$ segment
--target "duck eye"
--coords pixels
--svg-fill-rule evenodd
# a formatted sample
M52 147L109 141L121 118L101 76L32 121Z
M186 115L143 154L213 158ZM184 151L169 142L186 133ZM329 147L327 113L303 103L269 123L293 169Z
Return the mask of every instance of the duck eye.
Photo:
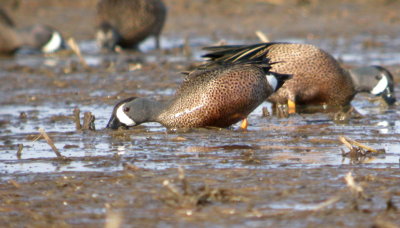
M124 107L123 110L125 113L129 112L130 110L130 108L128 107Z
M383 77L380 75L379 75L375 76L376 81L377 80L379 80Z

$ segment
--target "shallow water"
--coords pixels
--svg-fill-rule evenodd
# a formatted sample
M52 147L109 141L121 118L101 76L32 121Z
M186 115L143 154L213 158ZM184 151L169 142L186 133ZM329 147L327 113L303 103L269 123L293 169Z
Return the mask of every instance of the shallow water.
M240 131L237 124L230 129L196 129L172 132L155 123L146 124L127 131L116 132L104 129L111 114L112 108L117 101L130 96L150 96L156 99L162 99L172 95L183 79L181 72L197 66L201 60L202 47L220 44L245 44L260 43L253 31L263 31L271 40L315 44L333 55L349 67L376 64L389 68L398 83L400 70L399 1L293 1L259 0L237 1L209 0L205 1L163 0L168 6L168 15L161 41L162 50L154 50L154 39L149 39L140 46L142 52L100 53L94 40L94 19L97 0L73 1L33 0L29 1L4 1L1 7L8 4L19 28L34 23L52 24L68 38L72 36L78 41L84 57L90 68L83 67L76 56L70 51L46 55L19 53L15 58L0 58L0 227L263 227L399 227L400 189L400 133L399 106L383 107L369 95L359 94L352 103L363 118L352 117L347 123L335 123L330 113L292 115L288 118L262 117L262 107L272 108L265 102L249 116L249 131ZM339 140L338 136L345 136L377 149L384 149L387 153L356 160L342 157L342 150L349 151ZM74 108L95 114L96 131L77 131L72 116ZM40 127L46 131L66 160L59 159L44 139L37 139ZM354 178L355 190L343 178L351 173ZM24 146L19 157L17 153L20 144Z
M311 168L328 165L350 164L350 159L341 157L341 149L347 150L338 140L339 136L343 135L365 143L374 148L385 149L386 153L363 161L370 167L398 167L400 155L399 133L400 133L399 111L396 107L385 110L379 107L379 103L369 103L365 95L358 95L353 105L364 117L342 125L333 123L331 115L325 114L313 114L295 115L285 119L273 117L261 117L261 107L272 108L266 102L251 114L249 120L251 124L247 132L237 131L237 124L231 129L199 129L186 132L166 132L165 128L156 123L150 123L133 130L128 131L121 136L113 136L112 131L104 129L112 110L110 105L98 104L80 107L82 111L91 111L96 117L97 132L84 132L76 131L73 119L63 118L58 121L50 121L53 116L71 116L74 105L65 105L49 104L30 106L4 105L0 113L0 119L8 122L1 131L0 172L10 174L16 173L78 171L108 171L123 170L122 163L128 162L142 168L158 170L182 166L188 169L209 167L225 169L230 168L269 169L282 167ZM34 136L38 134L38 128L43 128L50 134L62 154L75 160L60 166L52 160L55 154L43 139L33 141ZM111 164L102 164L101 157L112 158L114 155L119 157ZM21 159L17 159L17 144L24 144ZM30 119L21 121L20 113L26 113ZM152 91L140 91L145 96ZM93 158L85 162L86 157Z
M231 179L239 185L246 185L250 182L262 179L277 171L276 177L285 179L285 175L308 172L315 174L301 176L299 182L306 183L314 176L320 177L319 169L339 170L350 167L374 169L398 169L400 157L400 110L398 105L389 108L381 106L380 101L371 101L371 95L358 94L352 104L363 117L355 118L344 124L334 123L332 114L296 114L288 118L262 117L262 108L266 106L271 114L271 105L265 102L249 116L250 125L247 131L238 130L238 123L229 129L199 129L171 132L156 123L149 123L127 131L117 132L104 129L111 114L113 106L118 100L133 94L139 96L167 97L173 95L176 87L184 78L177 72L185 70L193 61L200 60L202 46L212 43L207 37L191 41L191 56L176 54L175 48L179 54L185 40L162 40L163 46L172 50L162 55L153 49L152 39L144 43L141 48L147 52L143 58L140 53L124 54L100 55L94 41L84 41L80 44L92 72L83 71L74 65L75 56L18 56L15 60L5 60L2 64L9 69L0 73L0 78L7 80L14 76L10 89L1 90L0 129L0 178L3 182L34 174L64 175L68 173L110 175L125 170L126 163L142 170L169 174L173 168L183 167L187 172L205 172L205 176L214 177L212 173L218 172L218 179L227 180L222 176L243 171L248 178ZM348 48L340 48L342 40L316 43L351 65L374 64L389 65L400 62L398 47L391 49L374 48L366 50L356 45L362 37L356 37ZM307 192L293 198L279 198L253 206L263 213L275 213L290 210L305 212L321 206L317 202L327 199L322 195ZM356 161L342 156L342 150L349 150L337 140L339 136L345 136L377 149L384 149L386 153ZM83 112L91 111L95 118L96 131L77 131L71 114L76 106ZM71 160L61 163L44 139L36 139L39 134L39 128L43 128L50 135L61 154ZM106 210L96 205L88 206L80 213L104 214ZM324 180L333 182L344 176L341 172L323 175ZM246 218L241 223L251 226L261 226L266 224ZM92 221L86 217L74 222L78 224ZM19 144L24 144L20 159L17 153ZM112 67L103 66L106 61L116 62ZM313 200L303 201L302 197L318 197ZM138 186L146 185L147 181L137 182ZM290 190L290 184L279 191ZM294 38L286 41L302 42ZM389 178L400 177L394 173ZM394 197L395 203L400 200ZM157 62L165 62L161 66Z

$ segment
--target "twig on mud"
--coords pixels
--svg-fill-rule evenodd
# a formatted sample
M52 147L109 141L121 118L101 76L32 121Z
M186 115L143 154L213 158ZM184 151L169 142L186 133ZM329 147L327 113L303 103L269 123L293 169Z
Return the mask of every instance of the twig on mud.
M73 111L74 120L75 122L76 130L78 130L78 131L82 129L82 127L80 121L80 110L79 108L75 108Z
M365 158L369 156L374 155L385 153L385 150L381 149L378 150L360 143L356 141L340 135L339 139L349 150L349 152L344 152L342 149L342 156L345 157L351 157L349 158L353 161L352 162L358 163L362 162Z
M373 148L360 143L356 141L346 137L340 136L339 139L342 143L346 145L350 150L353 150L355 148L351 145L353 144L353 145L357 146L362 149L373 153L380 153L379 151Z
M270 112L269 112L267 107L263 107L262 110L262 117L267 117L271 116Z
M346 111L344 110L340 110L334 113L333 117L333 121L338 124L344 124L349 122L352 117L357 117L357 115L359 119L360 115L354 108L355 107L351 107L350 109Z
M73 111L74 118L76 129L77 131L82 130L90 130L95 131L95 126L94 122L95 120L95 116L90 112L85 112L84 115L83 121L83 125L81 125L80 118L80 110L79 108L75 108Z
M255 32L255 33L260 40L260 41L265 43L270 42L270 41L266 35L266 34L259 30L258 30L256 31Z
M21 159L23 147L24 147L23 144L18 144L17 158L20 159Z
M345 137L341 136L340 135L339 139L349 150L353 150L354 148L353 147L348 141Z
M52 140L44 130L45 129L41 128L40 127L39 132L42 134L38 137L42 136L47 142L50 146L54 152L56 154L57 158L64 160L67 158L61 154L58 150L54 144L53 140Z
M351 143L367 151L374 153L380 153L379 151L371 147L365 145L353 140L349 139L348 139Z
M78 45L74 39L75 38L69 38L67 42L70 47L72 50L77 56L79 60L79 61L85 69L90 69L90 68L86 61L82 55L81 51Z
M320 210L339 201L342 198L339 196L335 196L327 200L316 205L314 209L313 210L315 211Z
M95 120L95 116L90 112L85 112L84 115L83 125L82 129L85 130L90 130L94 131L95 130L95 126L94 122Z
M210 188L205 185L195 188L191 185L190 185L185 176L183 168L178 168L178 180L181 182L180 189L168 180L163 180L163 185L168 191L163 193L159 198L161 200L166 204L173 207L180 208L192 208L202 206L216 201L221 202L234 202L243 201L246 199L244 197L238 196L233 195L231 191L223 189L215 188Z
M348 187L350 188L350 190L358 196L365 197L363 188L359 184L355 182L351 172L349 172L344 178Z

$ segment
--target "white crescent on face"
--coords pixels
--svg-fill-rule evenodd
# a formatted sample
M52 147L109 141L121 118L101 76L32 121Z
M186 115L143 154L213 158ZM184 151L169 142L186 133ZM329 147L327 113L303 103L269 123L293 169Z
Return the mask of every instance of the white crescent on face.
M42 52L46 53L50 53L54 52L60 48L62 44L62 38L59 32L55 32L54 30L50 39L42 48Z
M136 124L131 118L127 116L125 112L124 113L123 109L125 105L126 104L124 104L119 107L118 108L116 112L116 116L119 121L124 124L128 126L135 126Z
M387 87L389 83L386 76L382 76L382 77L376 86L372 89L370 93L376 95L381 94Z
M278 87L278 82L277 78L273 75L272 74L270 75L266 75L267 80L272 88L274 92L275 90L276 92L277 85Z

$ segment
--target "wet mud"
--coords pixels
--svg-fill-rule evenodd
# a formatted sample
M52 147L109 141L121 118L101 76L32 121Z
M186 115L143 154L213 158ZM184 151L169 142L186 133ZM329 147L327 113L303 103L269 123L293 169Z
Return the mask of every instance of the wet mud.
M339 117L334 113L297 114L284 118L269 115L272 106L265 102L248 117L250 125L247 131L239 130L237 124L228 129L192 129L169 131L159 124L151 123L123 131L104 130L113 107L118 100L131 96L149 96L160 100L172 95L184 77L180 72L190 69L201 63L202 47L219 43L240 44L260 42L254 32L259 29L273 41L289 41L315 44L331 53L347 67L377 64L389 68L398 83L400 78L400 29L399 2L386 0L374 1L324 1L276 0L218 1L210 0L192 1L174 0L166 1L170 10L161 42L162 50L155 50L152 38L141 45L141 52L125 52L114 54L101 54L93 39L93 18L95 1L55 1L45 0L15 1L9 0L2 3L13 14L18 25L25 26L32 22L52 24L63 31L64 36L75 38L89 67L84 67L74 53L69 50L49 55L41 55L20 53L13 57L1 57L0 62L0 227L99 227L103 226L184 227L322 227L400 227L400 137L399 106L387 107L380 100L365 94L357 94L352 104L358 115ZM379 154L357 145L351 149L339 139L342 136L377 150ZM42 137L44 133L50 138L51 142Z

